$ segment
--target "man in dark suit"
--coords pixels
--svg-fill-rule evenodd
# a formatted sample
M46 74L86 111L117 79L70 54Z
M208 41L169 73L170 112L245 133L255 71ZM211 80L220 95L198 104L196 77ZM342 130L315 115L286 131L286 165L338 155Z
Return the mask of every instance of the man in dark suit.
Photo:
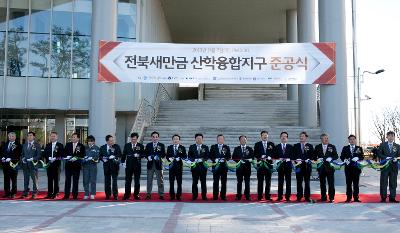
M167 151L167 158L171 163L169 167L169 178L170 188L169 192L171 201L172 200L176 199L175 198L179 201L181 200L182 188L182 184L183 164L182 159L186 159L187 155L186 152L186 148L182 145L180 145L180 136L176 134L172 136L172 142L173 144L168 146ZM176 196L175 194L174 183L176 179L177 185L177 189Z
M380 144L378 151L378 156L382 161L384 160L389 161L389 165L384 169L381 170L380 183L380 188L381 202L386 202L387 194L388 178L389 180L389 187L390 193L389 198L389 202L398 203L396 199L397 178L398 172L398 163L397 159L400 155L400 148L398 144L394 142L395 138L395 134L393 131L389 131L386 135L387 141Z
M201 185L201 190L202 200L207 200L207 190L206 181L207 169L204 165L204 161L206 161L209 157L209 147L203 144L203 134L197 133L195 136L195 141L197 142L189 147L188 157L191 161L195 163L195 166L191 168L192 176L193 179L192 184L192 200L196 200L198 196L198 182L200 179Z
M118 144L115 144L114 137L110 135L105 136L106 144L100 147L99 157L103 162L104 175L105 179L104 184L106 198L105 196L106 200L110 199L111 193L112 192L114 200L118 200L118 187L117 183L119 171L119 166L122 155L120 147ZM110 187L112 182L112 188Z
M212 145L210 149L210 159L218 165L212 166L213 176L213 200L218 200L219 192L220 192L220 196L221 200L226 200L226 195L227 175L228 169L227 164L227 160L231 159L231 154L229 146L225 144L224 135L220 134L217 137L217 144ZM219 189L219 182L221 179L221 192Z
M241 135L239 138L240 145L234 148L234 153L233 151L232 159L241 164L236 168L237 184L237 189L236 200L241 200L242 196L242 187L243 179L245 184L244 193L246 200L250 202L250 185L251 167L251 163L254 158L254 152L251 147L246 145L247 141L247 137L245 135Z
M328 134L323 133L320 137L321 140L321 144L316 145L315 150L315 156L319 161L324 163L318 168L318 170L320 181L321 197L321 201L327 201L326 190L326 182L328 182L328 190L329 202L333 203L335 195L335 188L334 179L335 169L330 165L331 161L339 159L335 145L329 143L329 138Z
M156 174L158 189L159 199L164 200L164 183L163 173L162 160L166 155L165 149L165 145L159 142L159 132L151 132L152 141L146 145L145 152L148 161L147 164L147 191L146 200L150 200L151 198L154 174Z
M288 133L286 132L281 132L280 137L281 144L276 145L275 150L275 154L274 158L276 159L280 159L282 162L278 169L278 196L277 201L281 201L283 198L283 186L284 182L286 183L286 187L285 200L289 202L290 201L291 191L291 180L292 164L291 160L294 158L293 151L293 146L289 144L287 144L288 138Z
M257 172L257 178L258 182L257 186L258 200L260 201L262 198L264 190L264 180L265 182L265 200L272 201L270 194L271 180L272 170L273 166L273 162L272 160L275 146L273 142L268 141L268 131L261 131L260 135L262 140L254 144L254 156L258 162L262 162L268 167L258 165Z
M132 176L134 177L134 194L133 196L135 200L139 200L140 185L141 167L141 160L145 155L144 146L138 142L138 137L139 137L138 133L131 133L130 138L131 138L131 142L125 144L121 160L122 163L125 168L125 193L123 199L128 200L131 194L131 190Z
M50 165L47 167L48 187L48 192L46 198L55 199L59 192L59 183L61 164L61 160L64 156L64 147L62 143L58 142L58 136L57 132L51 132L50 137L50 143L46 144L44 151L44 160Z
M69 199L71 188L71 178L73 183L72 186L72 191L73 199L77 199L78 193L79 179L81 167L81 161L85 156L86 152L83 144L79 142L81 136L77 133L73 133L71 138L71 142L66 143L65 148L64 158L66 162L65 165L65 188L64 195L63 199L65 200Z
M304 182L304 195L305 201L309 202L311 201L310 196L310 179L312 171L312 160L316 160L313 145L307 143L308 135L306 132L301 132L299 138L300 136L300 142L294 145L294 158L298 167L296 172L297 190L297 201L301 201L303 197L303 180Z
M10 163L17 164L20 160L22 151L22 147L16 140L16 136L15 132L8 132L8 140L3 146L2 151L1 149L2 155L2 162L4 178L4 194L3 198L15 198L17 190L17 179L18 171L10 166ZM10 188L10 180L12 184L11 191Z
M38 170L35 164L38 163L41 157L41 147L39 143L35 141L35 132L28 132L27 141L23 146L22 151L22 165L24 176L24 190L22 198L26 198L28 196L29 188L29 182L32 178L33 188L32 195L32 199L36 199L38 191Z
M354 202L360 202L359 197L359 184L361 169L357 166L357 162L363 160L364 156L362 147L356 145L356 135L351 135L348 137L349 145L343 147L341 154L340 159L346 163L345 169L346 183L346 193L347 197L346 201L347 203L351 201L352 195L354 198ZM355 188L353 192L352 186Z

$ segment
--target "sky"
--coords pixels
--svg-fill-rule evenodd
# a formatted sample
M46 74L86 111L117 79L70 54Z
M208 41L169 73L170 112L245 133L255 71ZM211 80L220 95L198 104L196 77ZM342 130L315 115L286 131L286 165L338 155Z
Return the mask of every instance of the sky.
M393 108L400 105L400 66L398 57L400 54L400 44L398 41L400 37L400 0L357 0L356 12L357 18L356 35L358 55L358 66L361 72L366 71L374 72L380 69L385 69L385 72L377 75L365 74L361 89L361 96L367 95L371 97L371 100L361 102L361 119L362 141L366 143L374 142L378 142L377 137L372 133L373 129L373 116L376 114L381 114L384 108ZM353 89L349 86L349 96L353 96ZM353 73L348 73L349 77ZM347 58L352 60L352 57Z

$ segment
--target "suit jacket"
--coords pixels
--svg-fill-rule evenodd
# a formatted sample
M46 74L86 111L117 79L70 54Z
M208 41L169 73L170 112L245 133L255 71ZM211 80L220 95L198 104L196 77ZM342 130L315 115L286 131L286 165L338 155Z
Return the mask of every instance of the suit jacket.
M14 141L13 145L11 147L9 151L8 148L10 141L7 141L3 146L1 151L2 153L2 157L6 158L4 159L10 158L12 163L16 163L21 159L22 147L17 141ZM9 164L8 162L5 164ZM4 164L3 165L4 167Z
M286 142L286 146L285 151L283 151L282 146L282 144L280 143L275 146L274 158L277 159L289 159L293 160L294 158L293 150L293 146L291 144L287 144Z
M386 159L386 157L393 157L391 158L399 157L400 153L400 148L398 144L393 142L392 151L389 150L389 147L388 142L383 142L385 143L381 143L378 150L378 157L380 157L382 159Z
M177 169L181 169L183 168L183 164L182 159L186 159L187 157L186 148L182 145L178 145L177 151L176 152L176 156L174 153L174 145L169 145L167 148L167 153L166 155L167 159L172 158L182 158L178 161L174 160L172 161L173 165L172 163L173 168L175 165Z
M348 165L356 165L356 162L355 162L351 160L355 157L358 157L360 161L364 159L364 155L362 147L358 146L355 146L353 154L351 152L350 145L346 145L348 146L344 146L341 153L340 159L343 161L346 159L350 160L350 164Z
M316 160L313 144L307 143L304 145L304 151L302 151L301 147L301 143L296 143L293 147L293 159L298 159L305 160L309 159L310 160Z
M133 149L133 146L131 142L124 144L123 154L122 152L121 162L124 163L126 163L127 167L132 166L141 166L141 157L142 159L145 155L145 152L144 145L140 143L137 142L135 147ZM134 155L138 153L139 157L135 157Z
M114 157L116 158L112 160L117 163L121 160L122 154L120 147L118 144L115 144L111 145L109 152L107 149L107 144L105 144L101 146L99 152L99 157L103 162L103 164L106 164L112 161L108 158L112 155L116 156ZM104 162L103 159L107 159L107 162Z
M86 154L85 147L82 143L78 142L76 147L74 152L73 149L73 144L72 142L68 142L65 146L65 150L64 155L65 157L69 156L76 157L83 159L84 158ZM65 168L68 169L80 169L81 167L81 162L80 160L72 161L67 160L65 164Z
M254 154L255 158L260 159L261 159L262 155L270 156L272 159L274 156L274 152L275 146L273 142L267 141L267 146L265 151L264 148L263 143L264 142L260 141L256 143L255 142L254 149Z
M327 145L327 149L325 155L323 152L323 148L322 144L319 144L315 146L315 150L314 151L316 159L321 158L324 160L324 164L319 168L319 171L322 171L323 168L327 173L331 173L335 172L334 168L331 167L329 162L326 161L327 158L331 156L332 160L336 160L339 158L337 152L336 148L334 145L330 144Z
M236 147L235 146L234 151L232 157L233 160L237 161L244 160L244 161L238 169L239 171L244 168L248 170L249 168L251 171L251 163L246 159L254 159L254 153L253 149L249 146L246 146L246 148L244 152L243 153L242 147L241 145Z
M210 150L210 154L209 158L214 161L217 159L225 158L223 159L228 160L232 159L231 158L230 146L223 144L222 147L221 154L219 150L218 144L215 144L211 146Z
M192 144L194 145L190 145L188 155L188 159L192 161L193 161L196 159L203 159L203 161L208 160L209 156L209 150L208 146L207 146L203 144L201 146L200 154L198 153L197 146L196 144Z
M50 163L50 166L60 166L61 164L61 160L64 156L64 147L62 143L58 142L57 141L54 150L53 157L57 159L54 162ZM43 155L43 160L47 163L49 162L48 157L52 157L52 144L51 142L47 144L46 144Z
M153 164L154 164L156 169L158 170L162 170L162 158L165 158L166 154L165 150L165 146L164 144L159 142L157 143L157 147L154 148L153 146L153 142L151 142L146 145L145 152L148 161L147 164L147 168L148 170L152 169ZM150 161L147 157L151 156L152 160ZM155 160L155 156L159 157L158 158L158 160Z
M36 162L40 160L41 158L41 148L40 144L35 141L34 141L32 146L28 150L28 142L25 143L22 148L22 160L26 162L26 158L27 159L33 158L34 162Z

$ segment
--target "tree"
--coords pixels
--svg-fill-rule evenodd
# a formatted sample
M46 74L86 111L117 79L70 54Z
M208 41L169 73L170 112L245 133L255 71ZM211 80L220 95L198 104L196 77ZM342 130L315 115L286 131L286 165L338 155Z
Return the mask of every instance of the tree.
M373 124L374 128L373 132L381 142L385 142L386 138L386 132L391 131L395 132L397 138L400 139L400 113L398 108L397 107L395 108L387 108L383 110L382 114L376 114L373 120Z
M22 26L21 26L14 29L10 29L8 36L8 75L13 76L22 76L22 69L26 66L26 62L24 58L27 49L21 45L22 42L27 40L27 36L24 35L27 34L23 32L23 30Z

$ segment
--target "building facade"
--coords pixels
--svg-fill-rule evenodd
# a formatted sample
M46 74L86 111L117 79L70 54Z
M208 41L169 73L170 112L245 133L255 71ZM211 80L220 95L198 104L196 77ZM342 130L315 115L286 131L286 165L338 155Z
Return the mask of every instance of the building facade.
M317 101L317 87L313 85L287 85L288 100L298 101L300 114L299 125L307 127L319 127L330 134L334 143L344 143L348 130L348 109L346 67L345 0L301 0L245 1L233 0L204 1L190 0L9 0L0 0L0 140L5 141L7 131L16 131L21 141L29 130L36 131L41 142L46 142L51 131L58 131L63 142L68 141L72 132L80 132L83 138L92 133L102 144L105 134L116 134L118 143L124 143L131 130L142 100L146 99L152 105L156 100L158 84L113 83L96 83L98 40L106 40L149 42L200 43L248 43L337 42L337 85L320 86L320 102ZM181 88L175 85L164 85L171 99L180 99L201 96L196 88L189 89Z

